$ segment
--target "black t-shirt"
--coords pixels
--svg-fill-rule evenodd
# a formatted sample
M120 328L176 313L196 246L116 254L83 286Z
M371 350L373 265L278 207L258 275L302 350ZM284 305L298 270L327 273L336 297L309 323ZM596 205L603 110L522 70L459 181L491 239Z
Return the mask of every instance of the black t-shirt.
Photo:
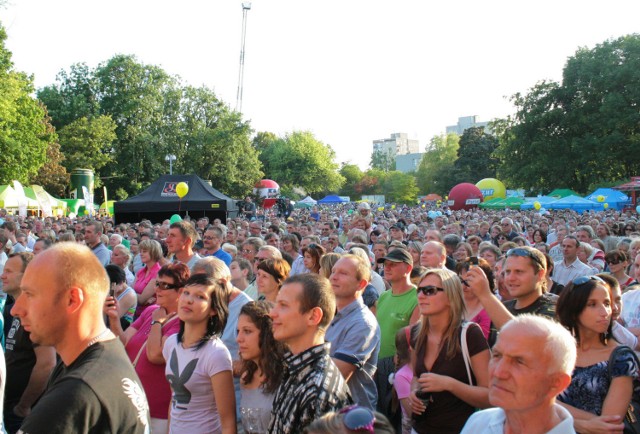
M122 344L115 340L97 343L87 348L71 365L65 366L61 361L52 372L46 391L22 425L21 430L24 434L46 433L50 434L63 433L148 433L150 417L147 400L138 377L124 350Z
M530 305L520 309L516 309L516 299L505 301L504 305L511 314L515 316L528 313L545 316L551 319L555 319L555 309L558 296L547 292L543 294Z
M31 342L29 333L25 331L18 317L11 317L9 314L8 320L11 324L8 332L6 335L6 350L5 354L7 378L5 388L5 402L4 400L5 411L11 410L19 401L30 379L31 374L36 362L36 358L34 350L34 344Z

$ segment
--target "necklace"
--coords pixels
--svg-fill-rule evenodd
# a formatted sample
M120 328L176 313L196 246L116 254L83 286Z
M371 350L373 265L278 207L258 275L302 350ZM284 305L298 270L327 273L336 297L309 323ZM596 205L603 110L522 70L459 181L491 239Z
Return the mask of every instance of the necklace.
M102 331L102 332L90 340L88 344L87 343L87 348L93 345L99 341L108 333L110 332L110 329L106 328Z

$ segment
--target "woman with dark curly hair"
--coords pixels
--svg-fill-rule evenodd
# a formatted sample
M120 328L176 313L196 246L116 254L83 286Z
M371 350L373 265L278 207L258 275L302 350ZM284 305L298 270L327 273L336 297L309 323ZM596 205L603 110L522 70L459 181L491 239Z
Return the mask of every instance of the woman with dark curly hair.
M314 243L313 243L302 249L303 259L304 266L312 273L319 274L320 268L320 258L326 253L323 247Z
M558 396L558 400L569 410L574 419L574 426L577 432L590 432L593 428L605 424L600 416L618 416L620 421L624 419L631 399L638 387L638 366L632 350L625 346L618 348L618 343L612 338L612 304L608 287L602 279L597 276L582 276L568 283L558 299L556 310L559 322L574 335L578 347L576 365L569 387Z
M546 243L547 241L547 236L546 232L542 229L536 229L533 233L533 240L534 244L537 243Z
M263 433L267 432L274 396L283 376L283 364L284 346L275 340L272 333L272 320L269 315L270 304L263 301L246 303L241 309L238 321L237 340L240 355L243 362L241 372L241 413L244 430L250 433Z

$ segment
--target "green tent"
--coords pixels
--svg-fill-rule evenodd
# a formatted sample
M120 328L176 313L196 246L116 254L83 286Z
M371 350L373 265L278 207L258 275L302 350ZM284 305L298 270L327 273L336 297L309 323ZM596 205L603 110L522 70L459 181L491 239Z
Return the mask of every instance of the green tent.
M521 205L525 202L524 199L516 197L509 197L504 199L496 198L489 201L480 205L480 206L485 205L483 208L486 209L503 209L507 208L514 209L520 209L520 205Z
M570 189L555 189L546 196L549 196L554 197L559 199L570 196L575 196L582 197L577 193Z
M504 199L502 198L493 198L480 204L479 207L483 209L497 209L499 208L494 208L494 205L501 203Z

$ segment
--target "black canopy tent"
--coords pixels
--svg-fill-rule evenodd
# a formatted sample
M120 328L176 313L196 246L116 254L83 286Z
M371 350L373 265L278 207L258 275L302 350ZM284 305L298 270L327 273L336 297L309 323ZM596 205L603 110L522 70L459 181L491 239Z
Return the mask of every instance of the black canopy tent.
M238 210L236 201L213 188L205 181L195 175L163 175L140 194L122 201L114 202L114 218L117 223L136 222L147 219L155 223L159 223L175 214L180 214L183 218L188 214L193 220L206 216L211 220L218 218L224 223L229 218L236 217ZM176 192L176 186L181 182L186 182L189 188L187 195L180 200Z

